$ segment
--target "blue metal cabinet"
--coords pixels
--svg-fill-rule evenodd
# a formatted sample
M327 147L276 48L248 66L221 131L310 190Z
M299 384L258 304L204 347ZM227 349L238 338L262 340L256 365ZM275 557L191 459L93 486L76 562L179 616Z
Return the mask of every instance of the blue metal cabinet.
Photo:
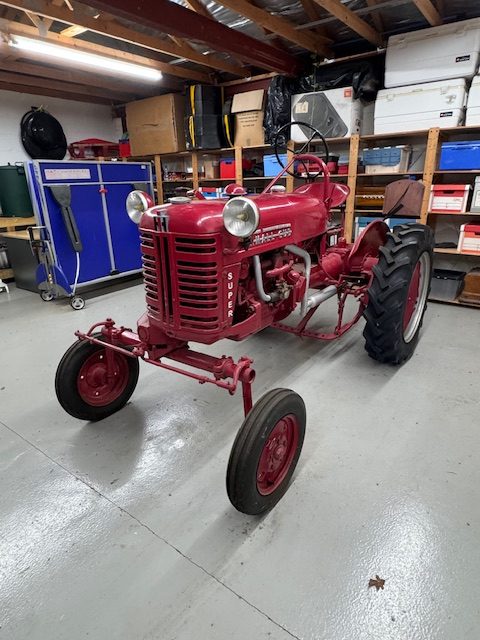
M151 163L60 161L30 161L27 168L28 182L38 224L46 226L52 246L56 263L63 271L69 283L73 283L75 276L77 256L69 237L59 205L50 190L50 186L63 185L68 188L71 201L71 206L83 248L80 254L80 267L79 284L88 284L136 272L141 270L140 246L138 228L129 218L125 209L125 201L129 191L141 187L153 195Z

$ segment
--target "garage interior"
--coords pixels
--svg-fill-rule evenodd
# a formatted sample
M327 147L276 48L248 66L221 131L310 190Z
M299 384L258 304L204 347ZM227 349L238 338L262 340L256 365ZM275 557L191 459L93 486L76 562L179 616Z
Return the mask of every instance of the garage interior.
M9 640L150 640L242 640L246 638L316 640L476 639L479 632L477 529L480 525L477 427L480 283L480 8L474 0L162 0L130 3L125 0L0 0L0 325L3 335L0 375L0 603L0 637Z

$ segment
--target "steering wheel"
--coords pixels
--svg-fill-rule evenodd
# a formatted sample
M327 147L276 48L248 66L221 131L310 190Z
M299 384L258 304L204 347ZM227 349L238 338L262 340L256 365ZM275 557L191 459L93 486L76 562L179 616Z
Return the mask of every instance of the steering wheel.
M284 124L276 133L274 143L274 149L276 158L281 167L285 170L285 166L280 157L279 151L285 148L296 156L305 153L305 151L309 152L310 145L315 138L319 138L324 148L325 152L324 162L327 164L329 160L329 152L328 145L324 136L316 129L308 123L295 121L295 122ZM289 148L288 143L284 146L279 144L280 139L283 138L286 132L288 136L288 129L294 125L298 125L308 129L313 133L298 151ZM319 177L322 172L322 167L315 175L309 175L309 169L301 159L299 162L304 165L303 166L307 175L304 179L313 180ZM293 171L286 169L286 173L295 178L300 178L304 177Z

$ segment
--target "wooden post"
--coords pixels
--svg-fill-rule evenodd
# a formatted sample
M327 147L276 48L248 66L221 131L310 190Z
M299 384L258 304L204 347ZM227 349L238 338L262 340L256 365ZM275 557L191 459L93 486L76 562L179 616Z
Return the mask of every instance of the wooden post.
M350 189L349 195L346 201L345 216L345 222L344 235L348 243L351 242L353 238L353 230L355 211L355 198L357 177L360 136L356 134L351 136L350 142L349 161L349 169L347 185Z
M196 190L199 188L199 172L198 153L194 151L193 153L192 151L192 175L193 189Z
M289 193L293 192L294 188L294 177L286 173L286 192ZM295 142L289 141L287 145L287 165L290 163L294 155L293 147ZM294 171L294 167L290 167L289 171Z
M440 131L440 128L431 128L428 133L424 168L422 180L425 188L420 214L420 222L423 224L427 224L429 203L430 199L431 189L433 182L434 173L436 169Z
M243 166L242 159L243 161L242 151L242 147L236 145L235 150L235 183L243 186Z
M154 155L154 161L156 178L157 198L157 204L163 204L164 199L163 194L163 178L161 162L161 155Z

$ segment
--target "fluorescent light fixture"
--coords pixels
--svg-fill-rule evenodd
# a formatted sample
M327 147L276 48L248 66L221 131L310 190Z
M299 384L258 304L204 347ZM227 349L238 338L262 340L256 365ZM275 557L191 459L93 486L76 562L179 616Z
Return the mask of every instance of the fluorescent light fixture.
M71 62L90 67L106 71L110 73L116 73L136 77L145 80L155 82L162 78L162 74L159 70L91 53L81 51L43 41L33 39L21 36L13 36L9 43L13 47L33 53L43 55L62 60L64 62Z

